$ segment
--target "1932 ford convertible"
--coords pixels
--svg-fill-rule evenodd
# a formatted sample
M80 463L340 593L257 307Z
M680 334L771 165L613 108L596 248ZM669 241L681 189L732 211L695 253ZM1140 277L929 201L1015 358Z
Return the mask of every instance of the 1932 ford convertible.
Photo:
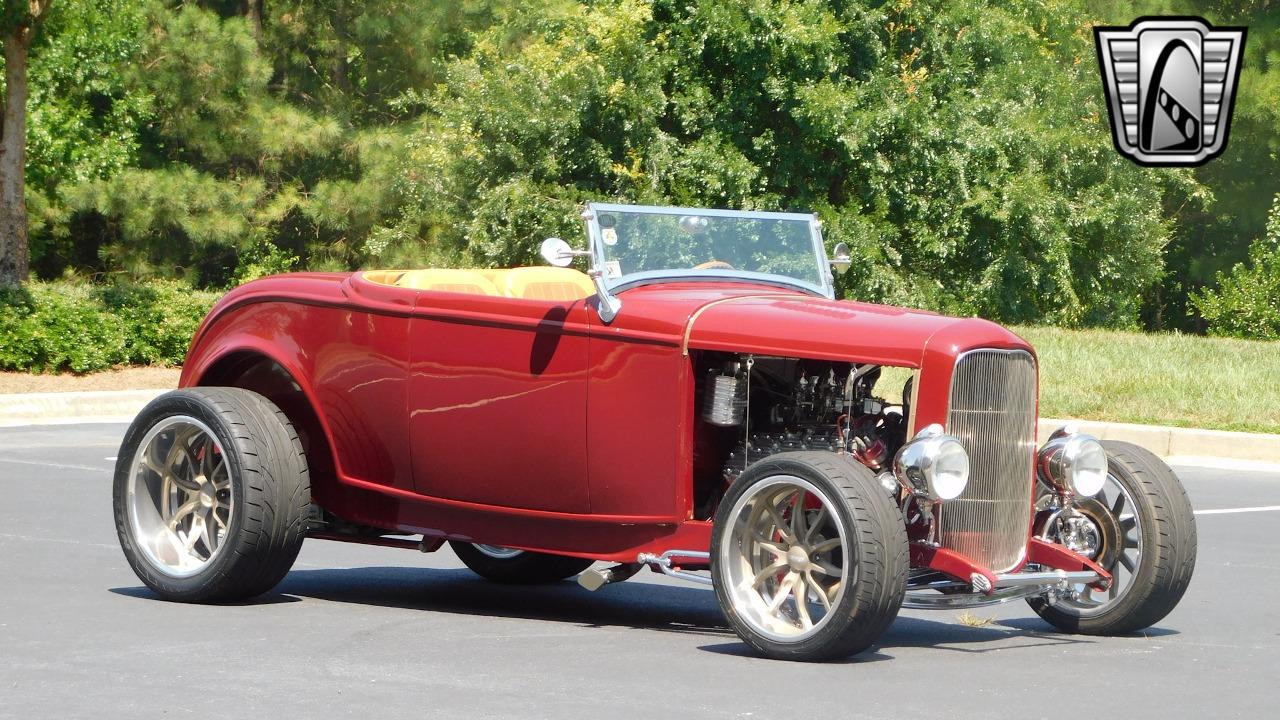
M729 623L745 642L772 658L819 659L846 656L870 646L903 608L965 608L1025 598L1038 615L1066 632L1128 633L1156 623L1174 608L1188 586L1196 555L1194 519L1183 489L1166 464L1138 446L1098 441L1067 426L1036 448L1038 368L1035 353L1022 339L990 322L834 299L831 266L851 262L842 244L829 261L814 215L591 204L583 211L588 250L551 238L542 247L550 266L494 270L422 270L276 276L238 287L216 304L193 339L178 389L151 402L128 429L115 471L114 508L120 543L137 575L163 599L225 602L264 593L285 576L306 537L435 550L447 540L464 563L482 576L504 582L546 582L576 576L588 590L625 580L644 567L711 585ZM883 390L882 374L906 385ZM568 267L580 255L588 273Z

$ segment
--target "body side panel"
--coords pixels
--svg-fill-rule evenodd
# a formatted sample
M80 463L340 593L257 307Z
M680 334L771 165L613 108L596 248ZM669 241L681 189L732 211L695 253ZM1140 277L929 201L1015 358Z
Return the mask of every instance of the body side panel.
M587 308L584 301L543 301L424 291L418 298L419 313L411 321L412 364L408 416L414 459L415 488L424 496L495 506L572 513L592 512L588 490L586 420L588 368Z

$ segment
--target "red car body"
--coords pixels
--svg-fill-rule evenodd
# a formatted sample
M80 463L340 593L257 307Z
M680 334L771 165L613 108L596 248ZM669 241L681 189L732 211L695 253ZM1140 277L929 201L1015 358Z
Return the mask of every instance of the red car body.
M741 282L670 282L626 290L626 310L609 324L601 322L591 299L570 301L516 299L394 287L354 274L303 273L266 278L230 291L212 310L194 338L181 378L181 387L230 384L228 378L252 363L269 360L288 376L255 386L293 416L308 446L315 502L347 521L392 531L618 562L634 562L638 553L708 549L712 522L694 519L693 480L695 379L690 351L719 351L922 368L908 431L945 421L952 369L958 356L973 348L1032 350L1025 341L994 323L856 302L831 300L796 291ZM309 408L289 407L299 390Z

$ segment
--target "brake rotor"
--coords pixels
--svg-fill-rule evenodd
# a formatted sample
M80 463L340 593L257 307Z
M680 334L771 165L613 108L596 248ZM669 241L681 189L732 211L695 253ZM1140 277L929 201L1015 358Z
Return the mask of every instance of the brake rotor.
M1092 559L1100 566L1110 571L1118 561L1120 551L1123 546L1121 529L1119 521L1103 503L1094 498L1076 498L1073 508L1091 522L1099 537L1098 548Z

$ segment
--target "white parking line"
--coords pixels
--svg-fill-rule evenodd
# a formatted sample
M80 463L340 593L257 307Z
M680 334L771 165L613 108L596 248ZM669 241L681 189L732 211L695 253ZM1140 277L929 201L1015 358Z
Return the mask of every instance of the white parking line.
M1280 463L1262 461L1196 456L1170 456L1165 458L1166 463L1175 467L1187 467L1263 473L1280 473Z
M1239 508L1214 509L1193 511L1195 515L1205 515L1226 514L1245 513L1275 511L1280 511L1280 505L1274 506L1263 506Z
M90 471L96 473L103 472L110 469L101 467L93 467L84 465L55 463L2 458L0 458L0 463L8 463L32 466L45 467L51 467L64 469Z

